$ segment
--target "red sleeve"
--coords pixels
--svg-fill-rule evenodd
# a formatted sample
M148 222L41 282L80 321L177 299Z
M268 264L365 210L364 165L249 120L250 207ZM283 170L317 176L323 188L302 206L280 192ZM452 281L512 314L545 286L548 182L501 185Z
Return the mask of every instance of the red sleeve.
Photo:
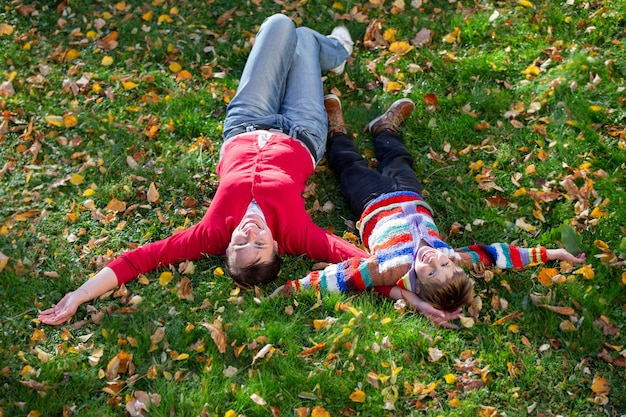
M377 286L373 287L376 292L385 297L390 297L390 294L391 290L395 287L392 285L388 285L384 286Z
M223 255L228 241L223 235L222 231L212 228L209 222L205 217L201 222L181 232L175 234L167 238L124 253L108 265L116 274L118 278L118 285L133 280L139 275L163 266L167 266L181 261L198 259L204 255Z

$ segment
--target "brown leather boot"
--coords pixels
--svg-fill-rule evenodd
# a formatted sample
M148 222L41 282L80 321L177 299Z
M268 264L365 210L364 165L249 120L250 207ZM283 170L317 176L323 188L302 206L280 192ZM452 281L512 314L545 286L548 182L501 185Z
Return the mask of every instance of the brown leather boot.
M329 94L324 97L324 106L326 110L328 118L328 138L332 137L340 133L347 134L347 130L342 113L342 109L340 100L335 94Z
M371 121L366 127L373 136L375 136L383 130L390 130L396 132L401 124L408 118L415 107L414 102L408 98L404 98L396 101L391 105L385 113Z

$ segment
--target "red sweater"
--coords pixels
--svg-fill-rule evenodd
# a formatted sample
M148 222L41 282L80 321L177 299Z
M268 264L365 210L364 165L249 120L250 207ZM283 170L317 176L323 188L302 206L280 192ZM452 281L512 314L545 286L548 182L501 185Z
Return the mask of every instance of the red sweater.
M315 225L305 209L305 201L302 195L307 181L314 172L314 163L308 150L298 141L284 134L272 132L263 147L258 146L258 131L239 135L225 144L223 156L217 167L220 183L208 210L200 222L186 230L175 234L167 238L124 253L108 265L115 273L120 285L158 267L172 264L186 260L194 260L206 255L224 255L233 231L240 221L253 197L261 208L281 254L305 255L312 259L336 263L352 257L368 257L367 253L337 236Z

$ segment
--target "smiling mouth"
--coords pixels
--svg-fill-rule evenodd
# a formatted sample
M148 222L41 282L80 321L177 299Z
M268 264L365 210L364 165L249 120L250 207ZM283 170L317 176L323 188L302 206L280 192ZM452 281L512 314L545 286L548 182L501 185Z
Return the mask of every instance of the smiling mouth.
M425 263L429 263L435 256L435 250L431 249L427 249L421 258L421 262Z

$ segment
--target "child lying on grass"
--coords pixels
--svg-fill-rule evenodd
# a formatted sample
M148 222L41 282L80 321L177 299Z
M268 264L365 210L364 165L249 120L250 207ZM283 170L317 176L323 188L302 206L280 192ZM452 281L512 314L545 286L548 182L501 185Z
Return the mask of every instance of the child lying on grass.
M461 267L470 267L482 264L487 267L520 268L559 259L581 264L586 258L584 252L575 257L564 249L526 248L500 243L485 245L477 244L455 250L442 240L433 219L433 211L421 196L421 185L413 169L413 158L396 130L411 113L416 105L409 99L398 100L381 116L371 121L367 127L373 138L376 158L380 161L377 170L371 169L347 134L339 99L329 94L324 101L329 120L328 158L331 168L339 176L342 193L354 214L360 218L357 224L364 244L371 252L371 256L366 258L356 257L314 272L299 280L289 281L273 293L277 294L314 288L330 292L340 292L374 287L379 293L394 299L404 299L413 307L438 324L446 327L458 328L450 321L460 317L461 307L471 303L474 297L473 282Z

